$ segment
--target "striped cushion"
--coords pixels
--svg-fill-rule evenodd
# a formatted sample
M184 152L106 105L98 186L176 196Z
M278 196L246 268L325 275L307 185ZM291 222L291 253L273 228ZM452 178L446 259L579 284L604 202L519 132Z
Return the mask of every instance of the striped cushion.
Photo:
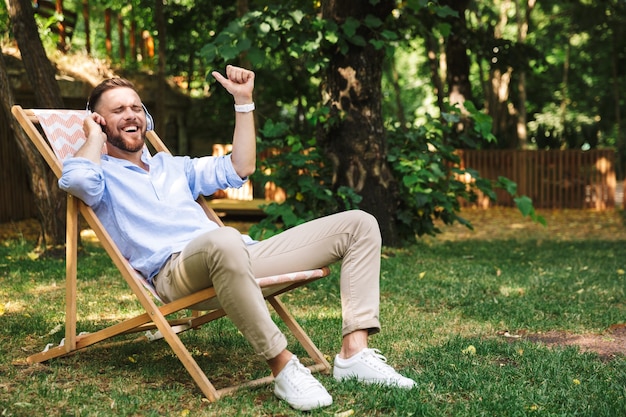
M88 116L89 112L85 110L61 110L33 109L33 112L37 117L44 132L49 140L54 152L60 160L73 156L86 140L83 129L83 121ZM103 146L103 154L107 151Z

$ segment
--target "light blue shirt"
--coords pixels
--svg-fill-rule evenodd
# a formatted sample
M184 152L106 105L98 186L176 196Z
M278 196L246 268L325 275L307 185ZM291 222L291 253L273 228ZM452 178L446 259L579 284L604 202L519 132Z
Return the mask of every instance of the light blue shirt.
M239 177L232 164L230 156L193 158L176 156L161 152L151 157L145 149L141 160L149 166L147 171L125 160L103 155L100 165L85 158L76 157L64 160L62 176L59 181L60 188L83 200L87 205L91 206L121 252L134 268L151 281L172 254L180 251L195 237L220 227L210 220L195 200L200 195L209 195L220 189L241 187L248 179ZM247 242L251 241L248 236L242 236Z

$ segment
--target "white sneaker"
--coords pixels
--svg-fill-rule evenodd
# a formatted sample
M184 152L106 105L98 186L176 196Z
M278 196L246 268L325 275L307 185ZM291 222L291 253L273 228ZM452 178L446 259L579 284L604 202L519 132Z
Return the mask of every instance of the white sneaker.
M386 358L382 355L378 349L373 349L365 348L362 351L348 359L342 359L338 355L335 357L333 373L335 379L339 381L347 379L354 378L362 382L372 384L379 384L409 389L413 388L416 384L412 379L402 376L386 363Z
M295 409L305 411L311 410L316 408L328 406L332 404L332 398L323 386L311 375L311 371L300 363L294 354L291 359L275 378L275 383L274 392L277 397L285 401Z

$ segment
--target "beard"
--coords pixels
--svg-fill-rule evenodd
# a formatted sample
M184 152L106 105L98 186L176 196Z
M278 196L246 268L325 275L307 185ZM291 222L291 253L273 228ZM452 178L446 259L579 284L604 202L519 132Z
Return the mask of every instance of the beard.
M131 144L127 142L119 135L112 135L107 131L107 140L110 144L119 149L123 151L130 152L136 152L142 150L144 143L143 141L135 144Z

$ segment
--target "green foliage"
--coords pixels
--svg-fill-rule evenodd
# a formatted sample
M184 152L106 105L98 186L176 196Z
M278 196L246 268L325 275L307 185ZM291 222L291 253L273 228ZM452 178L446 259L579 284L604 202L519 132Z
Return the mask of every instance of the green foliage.
M316 139L303 135L292 134L287 125L268 120L260 131L259 152L266 155L260 168L254 178L263 185L269 182L285 190L286 200L281 203L273 202L263 207L267 217L251 228L250 235L256 239L266 238L281 231L321 216L358 207L361 197L348 187L340 187L334 191L330 186L332 173L330 165L316 145Z
M0 34L5 34L1 36L3 37L1 38L8 37L8 36L10 32L10 21L7 8L6 7L6 3L1 1L0 6ZM6 39L0 39L1 40L8 40Z
M294 9L288 5L273 5L266 6L263 10L252 10L240 18L231 20L225 28L217 33L201 50L200 54L207 64L221 66L226 63L234 61L244 54L252 67L257 68L271 65L272 61L279 57L279 63L284 63L291 67L295 64L314 74L319 72L323 61L315 52L319 50L321 42L335 37L336 31L328 22L321 19L310 9Z
M470 129L458 130L461 117L457 108L452 107L438 119L428 116L427 122L418 128L405 131L395 130L389 131L389 150L388 159L400 186L397 220L401 226L397 229L403 232L403 238L413 240L414 236L431 235L441 232L435 223L438 219L448 226L457 221L472 229L472 225L459 215L461 208L461 200L476 202L478 190L492 200L496 200L495 187L502 188L511 195L522 214L544 225L546 220L536 214L531 199L526 196L517 196L517 185L512 181L502 176L494 183L481 177L478 172L468 167L459 167L460 160L456 152L458 145L462 143L466 147L475 147L482 141L491 141L496 140L491 133L491 121L489 117L475 108L471 103L466 103L465 107L469 112Z

